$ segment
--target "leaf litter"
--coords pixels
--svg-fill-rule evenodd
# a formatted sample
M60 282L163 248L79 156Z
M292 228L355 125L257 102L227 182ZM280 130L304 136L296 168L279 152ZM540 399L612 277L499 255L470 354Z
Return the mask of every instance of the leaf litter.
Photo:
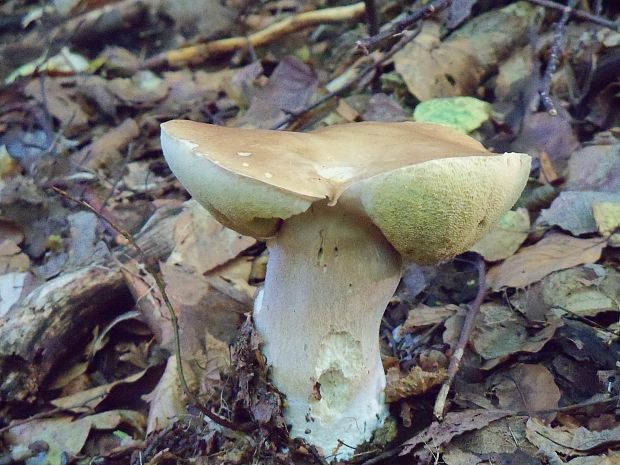
M207 56L199 44L221 45L217 38L247 36L319 6L313 2L208 2L198 10L192 2L59 2L55 11L12 0L0 5L8 29L0 31L0 119L0 457L31 457L28 463L145 463L325 463L317 450L289 438L283 414L287 401L272 387L258 337L249 320L254 294L264 279L268 254L263 243L224 228L187 197L160 157L159 122L179 117L229 126L304 130L338 122L431 119L456 124L495 151L525 151L535 157L530 185L516 206L469 253L438 267L409 266L382 320L381 343L393 420L353 457L353 463L390 463L398 453L420 463L619 464L618 420L613 401L620 391L618 367L620 324L619 256L620 134L615 85L605 67L614 62L619 34L608 26L619 19L617 8L608 5L588 19L572 15L561 35L563 52L549 86L557 117L540 105L544 68L551 59L558 13L535 2L511 2L496 9L474 0L460 0L415 25L408 44L363 75L369 60L356 54L354 43L365 34L360 14L289 32L251 47ZM58 185L131 233L158 269L178 317L182 364L187 382L204 407L243 432L237 432L203 416L184 391L178 374L172 321L149 268L115 229L53 193L49 188ZM441 422L429 417L478 286L472 259L476 253L488 261L487 290L449 399L449 412ZM382 23L396 18L401 6L379 6ZM440 105L463 104L457 120ZM329 94L350 75L355 79L338 93ZM109 21L92 20L110 11Z

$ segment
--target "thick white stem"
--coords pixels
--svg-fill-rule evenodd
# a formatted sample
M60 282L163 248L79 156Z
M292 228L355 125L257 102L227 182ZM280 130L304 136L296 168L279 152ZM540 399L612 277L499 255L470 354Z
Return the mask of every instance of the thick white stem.
M264 341L263 352L272 368L275 385L287 396L286 419L292 425L291 437L302 437L322 449L327 456L336 453L337 458L346 458L354 452L351 448L339 445L339 441L354 447L369 439L373 431L382 424L387 412L384 400L385 377L379 354L379 328L382 315L399 281L401 270L401 258L374 225L367 219L348 212L340 207L315 204L306 212L286 220L276 238L269 242L270 253L264 290L255 307L254 317L257 328Z

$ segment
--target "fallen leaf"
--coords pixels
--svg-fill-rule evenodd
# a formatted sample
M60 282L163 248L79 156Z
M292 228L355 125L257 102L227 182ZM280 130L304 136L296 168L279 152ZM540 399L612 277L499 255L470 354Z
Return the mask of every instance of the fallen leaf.
M603 236L608 238L610 247L620 246L620 202L593 202L592 207L593 214L599 233Z
M441 97L448 97L464 95L475 95L477 86L483 78L496 69L497 63L507 56L514 47L526 40L530 24L539 11L525 2L517 2L504 8L492 10L473 18L460 28L448 36L444 41L440 41L440 28L438 23L425 21L418 36L393 57L396 69L403 77L411 94L421 101Z
M620 144L613 145L597 145L587 146L580 150L576 151L572 154L568 163L568 170L567 179L565 187L569 190L577 190L594 191L616 193L620 190Z
M440 124L448 126L464 133L468 133L480 127L490 117L491 107L487 102L471 97L466 96L464 97L451 97L430 99L422 102L416 105L413 115L415 121Z
M614 311L620 311L620 273L612 268L606 268L599 265L587 265L553 273L545 278L540 282L543 307L550 309L555 307L573 314L588 317L596 316L599 312Z
M233 259L242 252L256 243L254 238L242 235L223 226L216 220L201 206L194 199L185 203L183 212L178 218L175 228L175 247L168 260L168 264L185 266L199 274L203 274Z
M77 411L81 411L93 409L103 401L112 391L116 386L130 384L137 382L145 375L148 370L144 370L125 378L111 383L102 385L67 396L54 399L50 401L52 405L68 410Z
M528 236L530 228L530 222L528 210L524 208L520 208L515 211L509 211L503 215L499 222L473 246L469 250L479 253L486 261L497 261L505 259L513 255L519 248Z
M89 145L73 156L76 163L85 164L86 167L93 169L99 169L112 166L122 160L121 152L127 147L129 143L140 135L140 130L136 122L130 118L126 118L120 125L113 127L103 135Z
M52 419L36 420L10 428L4 437L10 445L16 446L21 445L26 447L37 441L46 442L49 448L43 455L46 465L60 465L66 462L66 456L74 457L81 451L85 444L91 430L108 430L117 428L122 423L128 424L140 434L143 429L145 421L143 415L138 412L129 410L112 410L85 417L74 421L73 417L64 417Z
M34 79L25 87L24 92L27 96L31 97L41 104L45 104L51 115L59 121L63 131L64 135L68 137L76 133L88 126L88 116L79 104L75 102L68 91L62 87L60 80L53 78L44 78L40 79Z
M538 158L544 152L558 174L562 176L566 170L569 157L580 145L571 123L569 115L562 113L552 117L548 112L539 112L537 113L527 113L524 117L519 135L510 146L511 150L529 154Z
M396 122L405 121L409 119L402 107L393 97L383 93L375 93L370 98L362 115L362 119L366 121L391 121Z
M186 397L181 386L177 368L176 356L172 355L168 359L165 370L156 387L149 394L142 396L143 400L149 403L150 407L147 422L147 434L159 431L174 423L178 418L186 413ZM194 384L193 373L189 373Z
M399 455L402 456L407 455L419 447L429 444L436 448L448 443L454 437L469 431L477 430L483 428L493 422L510 415L510 412L497 410L491 411L479 409L473 409L460 412L449 412L441 422L434 422L424 430L403 444L403 449ZM431 452L426 448L421 448L414 453L415 457L419 459L421 463L427 463L426 459L430 458Z
M163 100L168 94L168 85L165 80L157 76L152 72L148 70L141 70L136 73L130 78L116 78L107 82L107 90L125 104L134 107L150 107Z
M507 372L499 374L500 383L494 386L493 391L498 400L500 408L506 410L534 412L544 410L557 409L561 394L550 371L542 365L528 364L518 364ZM556 415L543 415L549 421Z
M299 112L304 109L314 95L318 88L318 80L315 74L307 65L292 57L283 58L273 72L264 88L258 90L246 112L238 122L237 126L268 129L276 127L284 121L288 114Z
M582 457L577 457L567 462L567 465L620 465L620 452L609 452L608 454L602 455Z
M585 239L579 239L559 233L550 233L534 245L523 248L516 254L510 257L500 264L490 269L487 275L487 286L495 291L505 287L524 287L538 281L552 272L573 267L581 264L592 263L598 260L606 243L599 238Z
M407 318L401 327L400 332L401 335L407 333L412 332L421 327L430 326L444 322L448 318L455 314L459 309L457 306L450 304L440 307L431 307L421 304L411 310L409 310Z
M471 338L471 344L476 353L486 360L482 367L484 369L490 369L505 360L510 356L520 352L537 353L553 337L558 327L562 326L562 321L558 318L551 318L547 325L537 332L533 333L526 327L527 323L517 312L506 305L490 303L486 303L481 306Z
M433 372L427 372L418 366L414 366L408 373L402 373L398 366L388 369L386 377L386 386L385 390L386 402L390 403L408 397L423 394L433 387L440 384L446 379L447 373L445 369L441 368Z
M527 439L541 449L550 450L567 455L576 455L577 452L587 452L598 448L612 445L620 442L620 426L614 428L601 431L591 431L586 428L581 426L577 427L565 426L553 427L549 426L539 419L534 418L530 418L527 423Z
M536 224L543 224L553 226L558 226L570 232L575 235L579 235L596 232L599 230L593 212L593 204L604 202L620 204L620 193L593 192L591 191L564 191L554 200L549 208L542 210L539 218Z

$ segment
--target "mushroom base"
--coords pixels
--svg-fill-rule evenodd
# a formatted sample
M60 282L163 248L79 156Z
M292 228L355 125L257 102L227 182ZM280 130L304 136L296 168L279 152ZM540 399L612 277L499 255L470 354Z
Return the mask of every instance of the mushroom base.
M401 257L368 219L347 211L343 207L315 204L306 212L286 220L276 238L268 242L270 253L264 289L257 299L254 312L255 325L264 342L263 352L271 366L274 384L286 395L285 417L291 426L291 437L301 437L320 448L328 459L346 459L354 453L352 448L370 439L374 430L382 424L387 414L384 398L385 377L379 353L379 327L384 310L400 279Z

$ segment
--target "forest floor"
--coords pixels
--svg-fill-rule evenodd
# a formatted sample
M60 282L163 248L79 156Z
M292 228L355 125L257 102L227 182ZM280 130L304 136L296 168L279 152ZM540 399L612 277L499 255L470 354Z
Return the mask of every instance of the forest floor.
M349 463L620 465L620 80L620 5L612 1L588 0L569 2L572 9L551 1L448 0L428 2L377 1L375 20L388 31L384 40L370 40L364 2L348 4L321 0L61 0L54 2L7 0L0 4L0 405L0 464L166 464L327 463L333 454L288 437L281 397L271 384L250 319L253 298L264 279L268 253L264 243L222 227L188 196L162 159L159 124L174 118L238 127L305 131L321 126L360 121L426 121L447 124L478 139L493 152L524 152L534 157L530 179L516 206L469 252L438 266L407 265L399 286L384 315L380 337L391 417L372 441L355 451ZM442 384L450 388L442 420L432 416ZM466 351L454 380L450 362L466 341ZM468 314L474 327L465 341L459 339ZM177 373L180 352L187 391Z

